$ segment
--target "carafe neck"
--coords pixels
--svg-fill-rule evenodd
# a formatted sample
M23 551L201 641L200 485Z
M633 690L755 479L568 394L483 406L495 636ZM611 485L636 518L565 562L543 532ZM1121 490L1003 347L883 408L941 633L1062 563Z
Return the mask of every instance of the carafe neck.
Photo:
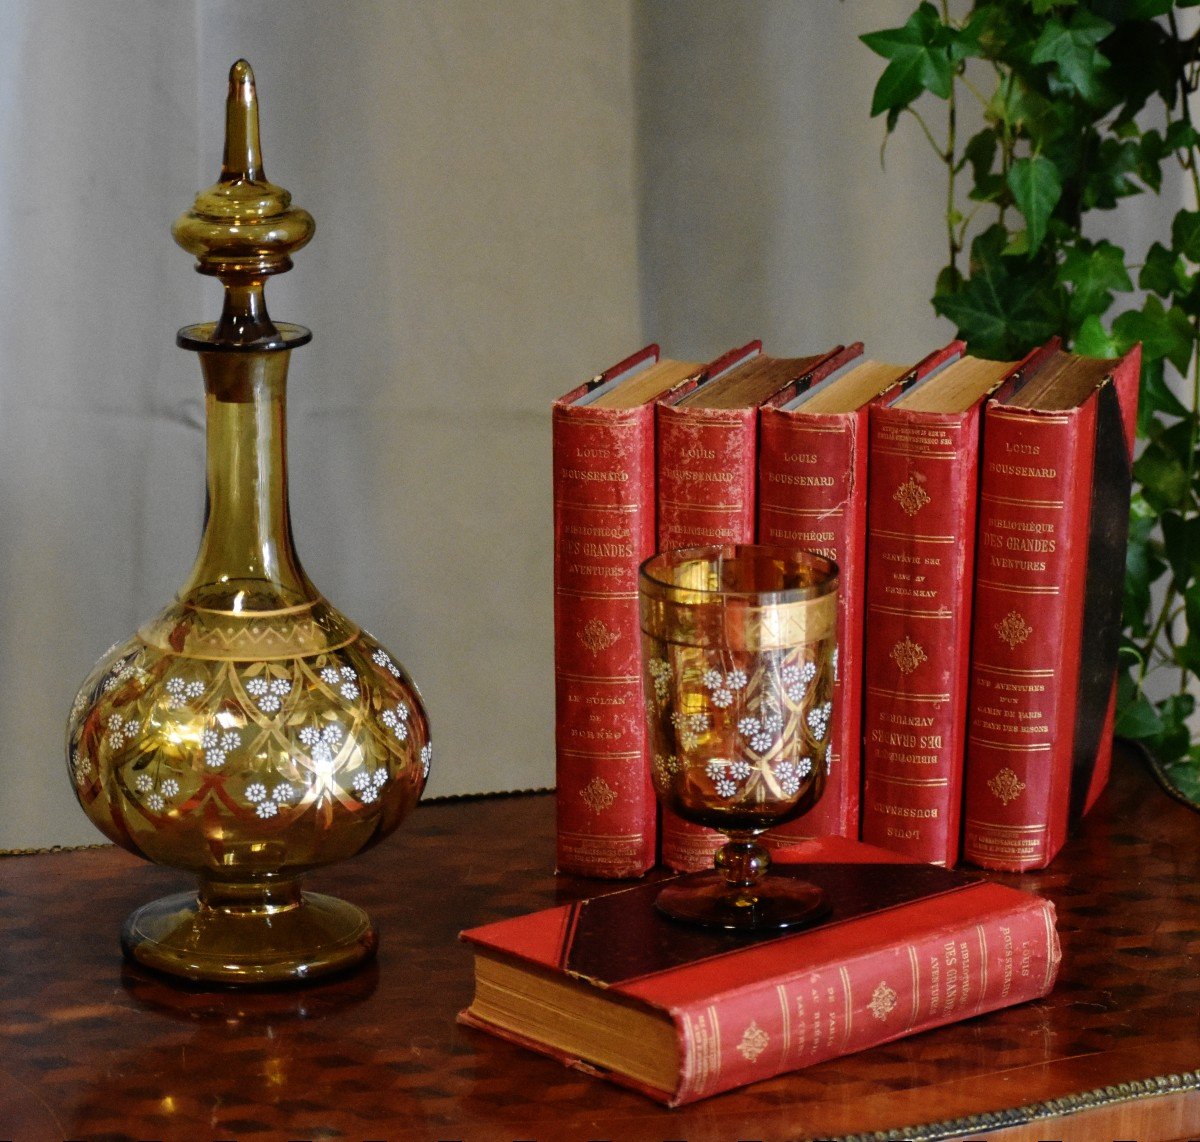
M303 605L320 598L301 567L293 545L288 500L286 449L286 378L290 351L216 351L199 353L206 389L207 445L207 493L204 531L196 563L180 600L205 609L235 612L271 611Z

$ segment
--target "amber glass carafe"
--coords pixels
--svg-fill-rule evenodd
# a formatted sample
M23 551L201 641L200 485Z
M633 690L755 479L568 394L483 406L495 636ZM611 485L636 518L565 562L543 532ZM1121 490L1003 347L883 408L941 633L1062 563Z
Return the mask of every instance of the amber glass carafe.
M351 903L300 889L303 872L354 855L388 835L415 806L428 776L431 748L426 717L412 680L385 649L321 597L301 568L293 543L288 509L285 392L290 351L311 339L306 328L271 321L263 298L266 278L291 268L291 255L312 237L314 221L262 172L254 76L243 60L231 69L222 176L174 226L175 240L197 258L197 270L220 278L226 291L220 320L180 330L178 344L199 354L205 384L207 424L207 512L197 563L177 600L97 663L75 699L68 726L68 764L82 808L110 839L146 859L196 873L199 891L167 897L136 910L125 922L121 946L134 961L193 980L237 984L300 981L351 967L374 953L377 935L367 915Z

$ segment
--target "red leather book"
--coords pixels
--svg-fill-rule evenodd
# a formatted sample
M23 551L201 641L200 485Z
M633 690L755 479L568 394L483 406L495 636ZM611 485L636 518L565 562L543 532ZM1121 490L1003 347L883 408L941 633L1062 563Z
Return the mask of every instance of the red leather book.
M909 369L884 362L851 360L797 396L770 399L760 413L758 524L758 541L813 550L836 562L839 568L837 641L838 653L826 786L818 804L803 817L769 832L768 839L784 841L803 836L835 834L857 839L860 829L862 662L868 471L868 409L903 381L914 382L966 347L955 342ZM861 353L857 343L846 352Z
M554 516L554 586L556 709L557 866L563 872L612 878L641 875L656 862L657 807L650 779L642 691L636 569L655 549L654 475L655 471L654 402L675 388L693 383L702 366L660 358L658 346L652 345L556 400L552 408Z
M1015 871L1045 867L1062 847L1070 827L1089 807L1107 780L1110 762L1140 358L1140 345L1115 362L1054 351L1006 399L989 401L985 413L964 803L964 856L981 867Z
M1015 364L964 357L943 366L870 411L867 580L866 595L862 837L931 864L954 865L959 853L973 571L978 491L978 465L983 401L1002 386L1011 385L1030 360Z
M674 1106L1047 994L1052 988L1060 957L1053 904L1012 888L933 866L913 864L890 853L841 838L820 838L780 851L769 875L797 874L822 884L834 902L832 919L800 933L737 938L682 926L659 916L652 903L661 883L646 883L603 896L493 923L462 933L475 952L475 995L459 1020Z
M802 358L773 358L761 354L761 342L755 341L715 361L700 385L662 400L657 407L658 472L658 550L684 546L753 542L756 529L758 406L776 394L797 392L842 363L848 353L840 346L830 352ZM713 854L723 841L719 833L685 822L668 810L661 818L661 860L674 870L691 871L711 867Z

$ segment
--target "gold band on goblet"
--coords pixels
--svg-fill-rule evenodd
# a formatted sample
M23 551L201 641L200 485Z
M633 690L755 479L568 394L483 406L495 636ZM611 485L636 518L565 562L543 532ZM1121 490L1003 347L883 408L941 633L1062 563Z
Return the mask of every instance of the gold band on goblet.
M836 660L837 566L816 554L763 545L745 544L671 549L651 557L640 568L639 585L646 709L653 757L653 780L660 802L686 820L722 831L729 840L716 854L714 871L678 878L662 890L655 904L673 919L732 931L786 928L811 923L828 912L829 904L818 887L781 872L766 877L771 858L757 838L768 829L800 816L820 800L828 771L828 744Z

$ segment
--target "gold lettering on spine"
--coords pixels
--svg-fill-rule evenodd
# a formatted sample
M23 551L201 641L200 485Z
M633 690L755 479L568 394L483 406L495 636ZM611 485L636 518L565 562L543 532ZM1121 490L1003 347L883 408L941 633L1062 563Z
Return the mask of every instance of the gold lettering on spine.
M720 1029L717 1009L715 1005L709 1007L710 1029L709 1059L708 1072L714 1081L720 1075L722 1068Z
M988 975L988 948L986 932L982 925L977 925L976 932L979 943L980 981L979 1000L981 1005L987 997Z
M909 1019L905 1029L907 1032L914 1026L918 1016L920 992L920 974L919 961L915 946L910 944L907 948L910 963L912 982L912 1004Z
M777 984L776 991L780 1006L782 1043L781 1054L781 1069L786 1070L792 1045L791 1038L791 1031L790 1004L786 986Z
M1057 936L1052 922L1049 907L1042 909L1042 918L1045 929L1046 941L1046 971L1043 986L1044 990L1048 991L1055 971L1058 959L1057 953Z
M679 1095L681 1099L692 1095L697 1091L696 1070L696 1044L695 1021L690 1013L684 1012L680 1026L681 1048Z
M965 1010L970 1006L971 1000L972 978L970 945L965 941L961 941L959 947L959 957L961 968L960 1009Z
M698 1015L685 1014L683 1026L684 1054L684 1068L680 1086L680 1097L692 1095L699 1096L708 1092L720 1074L721 1064L718 1024L715 1006L710 1006Z
M851 979L847 968L841 967L840 973L844 994L844 1023L843 1048L848 1048L852 1031L852 1022L853 1012Z

